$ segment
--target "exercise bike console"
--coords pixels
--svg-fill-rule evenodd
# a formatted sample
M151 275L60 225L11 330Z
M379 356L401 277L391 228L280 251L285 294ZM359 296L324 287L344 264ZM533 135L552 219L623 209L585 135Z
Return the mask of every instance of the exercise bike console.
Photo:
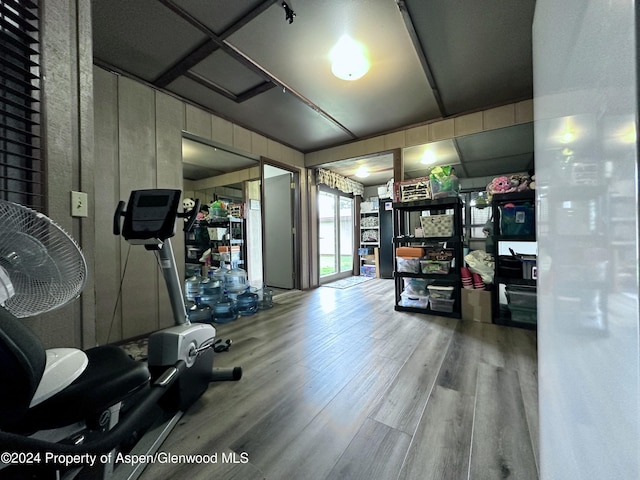
M155 244L159 241L163 241L175 235L175 222L178 215L177 211L180 199L180 190L157 189L155 190L139 190L131 192L128 209L124 215L124 221L122 231L123 237L132 244ZM121 201L120 210L125 206Z

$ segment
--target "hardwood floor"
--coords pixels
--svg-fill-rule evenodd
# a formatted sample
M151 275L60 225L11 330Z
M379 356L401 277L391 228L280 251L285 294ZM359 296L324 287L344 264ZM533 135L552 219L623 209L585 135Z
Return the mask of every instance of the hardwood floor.
M232 350L216 355L217 366L242 366L245 374L240 382L213 384L200 400L190 408L159 450L172 454L217 454L216 463L151 463L140 478L147 480L177 478L229 480L274 479L361 479L365 480L426 479L538 479L537 357L535 332L493 325L394 311L393 281L377 279L342 290L325 287L275 298L273 308L216 328L219 338L233 338Z

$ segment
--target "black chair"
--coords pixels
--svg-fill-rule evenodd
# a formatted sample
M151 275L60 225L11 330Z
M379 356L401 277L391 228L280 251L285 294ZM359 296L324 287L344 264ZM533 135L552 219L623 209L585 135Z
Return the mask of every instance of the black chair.
M29 434L39 430L54 429L80 422L92 424L110 407L149 387L150 375L146 365L131 358L121 348L109 345L92 348L84 352L88 358L88 365L81 375L63 390L31 408L30 404L45 370L46 354L42 343L27 326L4 309L0 308L0 371L2 392L0 396L0 431Z

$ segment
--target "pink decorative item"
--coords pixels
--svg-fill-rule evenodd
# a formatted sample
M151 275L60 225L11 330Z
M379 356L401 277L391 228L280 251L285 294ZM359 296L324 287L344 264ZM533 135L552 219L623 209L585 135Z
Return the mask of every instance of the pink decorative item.
M496 193L507 193L512 190L512 186L511 181L508 177L504 176L500 176L493 179L491 183L493 192Z

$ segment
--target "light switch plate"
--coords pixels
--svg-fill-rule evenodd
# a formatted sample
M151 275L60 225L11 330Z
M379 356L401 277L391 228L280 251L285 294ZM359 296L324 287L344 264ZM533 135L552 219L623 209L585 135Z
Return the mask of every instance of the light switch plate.
M71 191L71 215L75 217L88 217L88 195L84 192Z

